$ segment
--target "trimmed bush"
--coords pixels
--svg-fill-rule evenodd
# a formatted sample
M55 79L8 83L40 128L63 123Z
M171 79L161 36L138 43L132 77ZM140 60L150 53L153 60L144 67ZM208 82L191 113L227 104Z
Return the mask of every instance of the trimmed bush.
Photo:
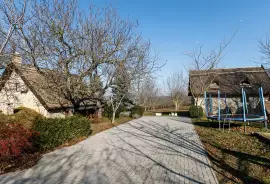
M9 116L8 116L4 114L0 113L0 124L6 124L11 122Z
M6 117L8 117L10 121L10 123L15 123L23 125L26 128L31 129L33 125L33 124L37 118L39 118L43 117L43 116L34 110L33 110L29 108L23 107L19 107L15 109L14 110L15 114Z
M90 135L91 131L90 121L86 118L81 116L70 116L72 117L62 118L38 118L35 122L34 126L33 127L34 130L40 132L40 135L35 141L41 151L45 151L54 148L72 140L82 137Z
M144 110L144 108L140 106L137 105L135 106L131 109L131 117L138 118L139 116L143 116Z
M13 124L1 124L0 127L0 156L3 157L18 156L25 152L28 152L33 151L33 145L31 141L31 139L35 134L35 136L39 135L35 132L31 130L25 128L21 125L11 123Z
M203 108L199 106L191 106L189 109L189 114L191 118L199 118L203 117Z

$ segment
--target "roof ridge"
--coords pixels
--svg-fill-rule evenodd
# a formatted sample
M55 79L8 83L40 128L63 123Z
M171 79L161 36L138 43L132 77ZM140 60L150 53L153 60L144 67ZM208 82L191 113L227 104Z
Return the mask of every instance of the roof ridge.
M260 67L260 69L263 67L259 66L250 66L246 67L242 67L230 68L224 68L226 67L222 68L218 68L208 69L211 70L230 70L235 69L233 70L238 69L250 69L254 68L259 69ZM193 69L195 70L189 70L192 71L209 71L207 69L199 70Z
M221 73L226 73L230 72L228 73L244 72L258 72L259 70L264 71L266 70L261 67L246 67L244 68L220 68L205 70L191 70L189 71L190 75L192 73L202 74L207 72L210 73L218 72Z

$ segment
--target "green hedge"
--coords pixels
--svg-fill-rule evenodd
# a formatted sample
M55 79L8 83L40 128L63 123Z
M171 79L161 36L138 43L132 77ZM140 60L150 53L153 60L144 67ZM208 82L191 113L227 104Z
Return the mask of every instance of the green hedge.
M86 118L81 116L71 116L73 117L63 118L38 118L35 122L33 128L33 130L37 131L41 134L35 138L35 143L41 151L45 151L61 145L67 142L77 138L90 135L91 131L90 121Z
M203 117L203 108L199 106L191 106L189 109L189 114L191 118L199 118Z
M144 110L144 108L140 106L137 105L135 106L131 109L131 117L134 117L136 115L143 116Z

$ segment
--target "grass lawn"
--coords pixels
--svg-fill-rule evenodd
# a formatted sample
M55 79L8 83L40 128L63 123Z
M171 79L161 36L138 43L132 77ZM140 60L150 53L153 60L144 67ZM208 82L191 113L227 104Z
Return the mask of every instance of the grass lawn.
M115 120L117 121L115 123L111 123L111 121L107 118L102 118L97 121L94 121L91 125L92 132L91 135L94 135L98 133L111 128L127 122L133 119L130 117L119 117L119 118Z
M260 134L268 138L269 140L270 138L270 132L264 132Z
M229 132L226 128L224 132L218 129L218 122L208 122L206 119L198 120L193 119L197 133L198 133L211 161L220 183L270 183L270 145L260 141L255 137L250 135L251 132L258 132L262 131L262 123L250 123L250 126L247 127L247 132L248 133L244 134L244 128L243 124L239 123L231 124L231 131Z
M167 108L159 109L155 110L145 111L143 115L146 116L155 116L155 113L162 113L162 116L169 116L170 113L175 112L173 113L177 112L178 116L189 116L189 114L188 110L190 106L181 106L177 111L173 108Z

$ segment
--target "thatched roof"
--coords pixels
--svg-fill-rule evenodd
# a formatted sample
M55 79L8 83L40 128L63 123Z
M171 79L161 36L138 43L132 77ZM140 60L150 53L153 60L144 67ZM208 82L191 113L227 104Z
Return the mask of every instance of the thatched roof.
M63 91L58 87L67 81L61 80L61 77L57 76L57 72L52 70L46 69L42 69L38 70L33 66L19 63L21 62L9 62L8 66L6 67L5 71L2 76L0 82L0 91L4 87L5 83L9 78L13 71L14 71L21 77L25 84L33 93L40 102L47 110L51 110L64 108L68 108L73 106L71 102L64 97ZM83 100L79 105L82 108L87 108L95 106L97 102ZM11 61L11 56L9 60ZM2 59L0 56L0 60Z
M0 69L4 68L10 61L11 60L11 56L9 55L1 55L0 58L1 62L0 63Z
M191 92L198 94L203 94L204 89L205 90L214 94L219 90L223 93L233 96L241 96L241 89L243 86L248 94L254 96L258 96L258 88L263 86L264 93L269 95L270 91L270 79L266 71L263 67L248 67L246 68L233 68L223 69L203 70L197 71L191 70L189 74L189 96L191 96Z

